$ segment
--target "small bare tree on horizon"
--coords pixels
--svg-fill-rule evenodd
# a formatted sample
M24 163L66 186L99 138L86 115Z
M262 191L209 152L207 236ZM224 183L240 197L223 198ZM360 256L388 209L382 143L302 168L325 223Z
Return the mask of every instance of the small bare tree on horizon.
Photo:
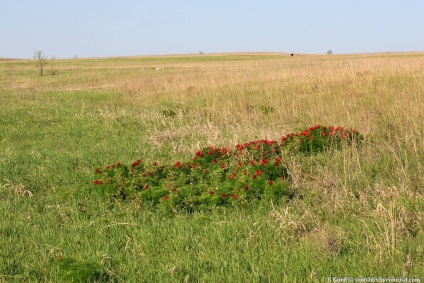
M40 51L34 51L34 53L33 57L36 61L36 65L40 72L40 76L43 76L43 72L44 68L47 64L47 57L44 56L43 51L39 50Z

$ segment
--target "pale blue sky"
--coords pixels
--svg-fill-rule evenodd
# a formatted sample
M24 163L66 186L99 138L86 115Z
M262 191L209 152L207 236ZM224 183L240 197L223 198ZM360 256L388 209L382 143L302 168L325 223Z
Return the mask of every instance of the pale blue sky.
M43 50L46 56L59 58L116 56L175 54L230 52L255 52L326 53L330 48L335 53L364 53L383 52L424 51L424 0L418 0L217 0L115 0L0 0L0 57L17 58L31 58L35 50Z

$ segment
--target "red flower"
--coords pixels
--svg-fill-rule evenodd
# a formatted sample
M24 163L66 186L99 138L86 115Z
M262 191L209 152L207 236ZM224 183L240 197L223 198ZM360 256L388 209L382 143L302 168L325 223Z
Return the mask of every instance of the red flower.
M321 131L321 136L326 136L326 132L324 130L322 133Z
M210 195L214 195L215 192L214 191L210 191L209 193Z
M246 184L244 187L245 190L248 190L248 186Z
M209 172L208 171L207 169L203 169L205 170L203 171L205 174Z
M260 165L264 165L264 164L268 163L268 159L264 158L266 159L263 159L260 163Z
M262 174L261 170L258 169L255 174L257 175L261 175Z
M254 174L253 176L252 174L252 178L255 179L258 177Z
M226 197L227 196L226 193L222 193L221 196L222 197Z
M236 175L237 174L233 173L227 178L234 179Z
M203 157L204 155L201 151L197 151L196 154L198 157Z
M306 137L310 135L309 134L308 130L304 130L306 131L301 132L301 136L302 135Z
M246 175L247 173L247 171L245 169L243 172L243 175Z
M107 167L106 165L106 169L109 169L110 168L109 164Z
M273 182L271 181L268 182L269 185L273 185Z
M168 200L169 196L166 195L162 197L162 200Z
M225 166L225 163L222 163L221 166L221 168L225 168L226 164Z
M143 186L143 189L148 189L149 186L147 184Z
M132 164L132 167L135 167L141 163L141 160L138 160Z
M156 166L157 164L157 162L153 162L153 165Z
M234 199L237 199L239 197L235 194L234 193L231 197Z
M63 259L62 258L61 255L58 255L57 258L59 260Z

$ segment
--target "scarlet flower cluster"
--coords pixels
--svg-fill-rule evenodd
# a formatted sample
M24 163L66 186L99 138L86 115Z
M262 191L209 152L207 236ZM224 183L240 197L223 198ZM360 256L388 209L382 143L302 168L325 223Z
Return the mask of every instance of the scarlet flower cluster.
M343 141L361 140L362 136L354 129L347 130L341 127L315 125L304 130L290 133L281 137L280 141L264 139L235 145L234 151L223 147L214 147L210 146L196 151L191 163L178 161L170 165L164 165L158 166L158 162L145 163L138 159L128 168L119 162L105 167L105 169L96 168L96 178L93 183L104 188L104 192L113 197L127 200L135 198L158 205L170 208L174 211L179 208L191 209L199 205L223 205L239 203L271 198L277 200L290 194L289 175L283 163L284 157L288 154L312 154L336 147Z
M104 183L100 180L97 179L92 182L96 185L101 185Z

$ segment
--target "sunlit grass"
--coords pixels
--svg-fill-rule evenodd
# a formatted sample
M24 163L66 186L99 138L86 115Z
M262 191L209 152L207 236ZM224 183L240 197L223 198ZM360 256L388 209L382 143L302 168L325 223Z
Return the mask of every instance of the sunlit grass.
M424 111L424 54L335 55L330 56L269 54L245 55L211 55L60 60L46 66L46 75L40 78L33 61L0 61L0 216L0 281L59 282L62 277L54 262L58 255L100 265L112 280L123 282L282 282L327 281L328 276L424 277L423 213ZM91 193L94 168L118 162L129 164L137 159L161 161L182 160L208 145L229 147L257 139L279 139L283 135L314 124L343 126L356 129L366 137L361 147L352 146L311 157L287 156L285 161L295 197L283 206L272 203L264 203L244 209L219 209L206 213L168 215L143 208L136 202L130 204L112 203ZM48 73L54 67L56 75Z

